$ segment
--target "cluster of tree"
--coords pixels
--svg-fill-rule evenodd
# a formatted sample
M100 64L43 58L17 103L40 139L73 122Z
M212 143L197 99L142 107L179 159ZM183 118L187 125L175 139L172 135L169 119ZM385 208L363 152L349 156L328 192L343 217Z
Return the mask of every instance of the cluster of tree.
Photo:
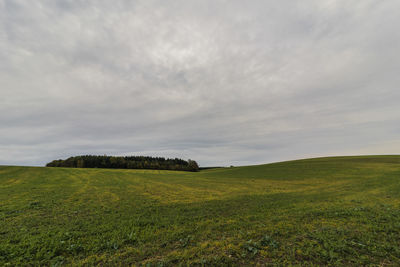
M46 167L61 167L84 168L105 168L128 169L144 169L167 170L192 171L198 171L199 167L196 161L190 159L186 161L178 158L173 159L160 157L138 156L107 156L86 155L82 156L71 157L65 160L55 160L46 164Z

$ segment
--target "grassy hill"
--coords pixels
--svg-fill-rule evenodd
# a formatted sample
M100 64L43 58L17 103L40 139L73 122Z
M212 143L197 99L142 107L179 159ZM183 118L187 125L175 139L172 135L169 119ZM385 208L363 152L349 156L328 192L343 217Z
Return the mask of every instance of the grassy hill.
M197 173L166 171L21 167L0 167L0 265L60 265L64 264L85 265L101 264L110 265L147 264L151 266L166 266L180 263L196 265L275 265L301 264L306 265L400 265L400 156L368 156L364 157L342 157L310 159L254 166L203 170Z

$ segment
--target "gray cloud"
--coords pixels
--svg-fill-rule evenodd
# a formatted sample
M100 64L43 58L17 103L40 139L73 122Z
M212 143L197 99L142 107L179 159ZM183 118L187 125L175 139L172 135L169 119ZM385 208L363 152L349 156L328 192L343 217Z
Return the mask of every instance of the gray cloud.
M41 165L50 160L80 154L109 154L118 155L139 154L194 158L202 165L241 165L315 156L351 154L400 153L400 91L397 87L400 83L400 34L396 26L400 24L400 2L395 0L379 1L213 1L44 1L0 0L0 164Z

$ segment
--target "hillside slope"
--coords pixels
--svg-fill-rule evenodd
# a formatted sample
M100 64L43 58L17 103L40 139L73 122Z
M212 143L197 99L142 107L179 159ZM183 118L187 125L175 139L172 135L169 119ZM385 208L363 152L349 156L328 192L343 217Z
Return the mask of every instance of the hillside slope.
M167 171L53 168L0 166L0 265L32 264L36 265L67 264L83 265L88 264L132 264L173 265L179 263L206 265L301 264L335 265L400 264L400 156L369 156L365 157L342 157L309 159L254 166L214 169L194 173Z

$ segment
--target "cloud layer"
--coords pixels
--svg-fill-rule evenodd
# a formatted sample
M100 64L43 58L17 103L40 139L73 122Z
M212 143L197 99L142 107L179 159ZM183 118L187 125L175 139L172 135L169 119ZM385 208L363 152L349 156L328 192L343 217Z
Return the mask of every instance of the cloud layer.
M0 0L0 164L41 165L53 159L82 154L139 155L155 155L196 159L202 165L240 165L325 155L400 153L400 54L397 50L400 46L400 2L396 0L376 1L246 1L119 1L84 1L50 0L44 1Z

